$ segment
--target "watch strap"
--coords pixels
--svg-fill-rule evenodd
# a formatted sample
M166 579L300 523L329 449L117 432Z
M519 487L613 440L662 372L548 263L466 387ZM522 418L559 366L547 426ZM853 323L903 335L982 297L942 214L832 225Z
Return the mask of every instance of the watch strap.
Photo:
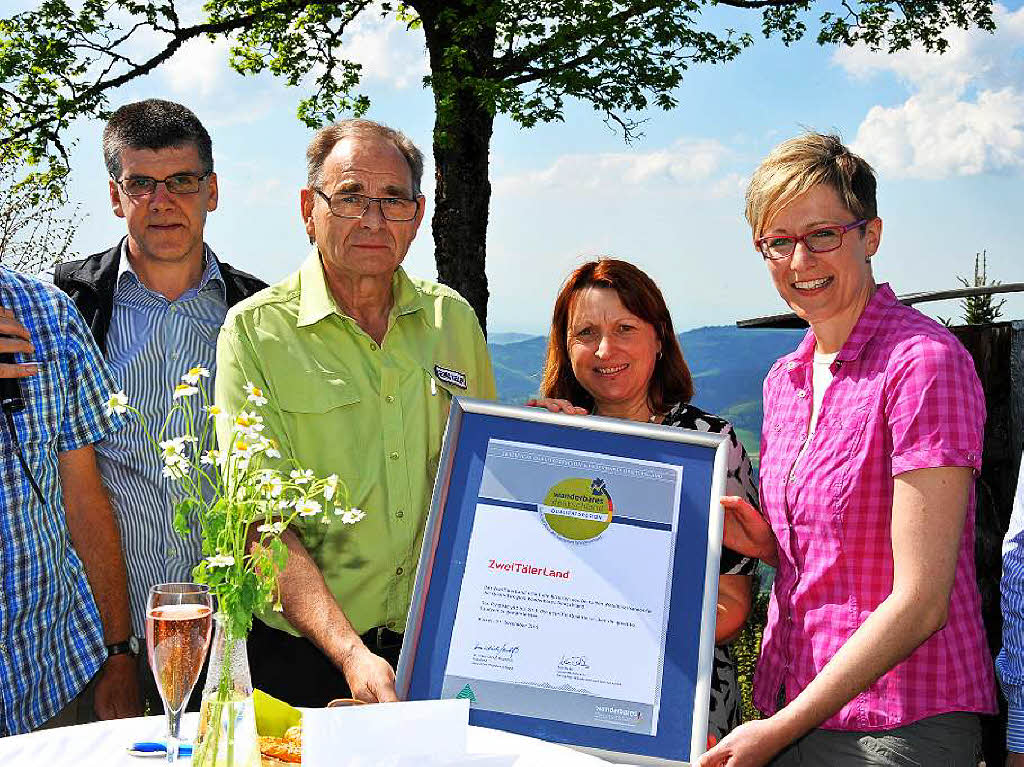
M138 656L138 644L137 640L133 642L134 637L130 637L129 639L112 644L106 645L107 654L108 658L121 654L126 654L133 657Z

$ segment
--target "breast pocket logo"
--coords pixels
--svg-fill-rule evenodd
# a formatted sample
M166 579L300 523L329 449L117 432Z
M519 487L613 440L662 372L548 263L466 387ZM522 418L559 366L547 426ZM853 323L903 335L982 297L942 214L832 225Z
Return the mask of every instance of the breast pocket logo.
M467 377L462 373L455 370L446 368L439 365L435 365L435 375L438 381L457 387L465 391L468 387Z
M583 543L595 540L603 534L613 520L613 503L605 482L599 478L577 478L563 479L548 490L540 509L545 526L557 537L570 542Z

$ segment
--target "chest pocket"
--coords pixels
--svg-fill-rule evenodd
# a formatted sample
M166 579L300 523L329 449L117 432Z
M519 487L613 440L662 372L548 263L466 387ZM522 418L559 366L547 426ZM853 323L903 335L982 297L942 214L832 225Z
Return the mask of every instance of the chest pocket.
M277 399L282 410L294 414L323 414L335 409L360 403L360 397L355 386L347 383L347 375L320 371L309 371L299 386L283 387L276 391Z
M40 362L37 375L19 380L22 397L26 405L24 410L13 415L20 442L24 445L52 445L56 450L56 442L59 436L58 425L64 422L67 411L67 398L74 395L60 385L61 377L58 362L52 359L35 358ZM39 403L46 403L46 407L40 409Z
M821 477L827 491L835 498L841 497L848 483L848 477L859 472L859 463L855 459L864 441L868 412L865 407L858 407L828 414L819 421L811 447L816 468L816 474Z
M428 406L425 410L427 414L427 469L430 477L435 477L452 399L456 396L467 396L466 390L438 377L433 365L423 363L423 381L425 396Z

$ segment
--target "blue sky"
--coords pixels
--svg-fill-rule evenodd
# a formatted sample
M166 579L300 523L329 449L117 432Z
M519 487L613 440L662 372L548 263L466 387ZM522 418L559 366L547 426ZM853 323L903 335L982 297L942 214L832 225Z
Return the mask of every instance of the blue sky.
M941 57L917 51L888 56L801 43L787 49L779 42L760 40L732 64L692 69L677 93L678 108L645 113L644 137L628 145L587 104L569 104L564 121L526 131L499 116L491 149L492 202L488 238L491 330L544 332L559 283L586 256L604 253L636 262L661 284L679 330L785 310L752 246L742 213L744 184L757 163L778 142L806 128L838 131L877 169L884 242L875 262L876 276L902 293L959 287L954 275L970 275L975 251L987 249L989 278L1024 283L1024 254L1021 242L1024 196L1024 7L996 5L996 34L951 32L951 50ZM185 102L211 131L221 192L220 208L208 219L206 240L222 258L274 282L298 266L308 250L299 215L298 191L304 181L304 150L311 134L295 117L295 105L304 94L269 77L243 78L227 68L225 43L192 42L163 69L116 92L112 105L150 96ZM373 102L368 116L404 130L430 155L432 95L420 85L426 66L422 35L368 14L346 40L350 56L364 64L364 89ZM74 245L83 254L105 249L124 233L124 224L110 212L99 142L101 123L77 124L70 195L86 215ZM433 242L426 224L405 260L409 273L434 279ZM757 31L756 17L719 11L722 24ZM1003 309L1006 317L1024 318L1024 298L1015 297ZM957 315L957 305L930 304L932 314ZM425 174L428 205L433 189L431 161Z

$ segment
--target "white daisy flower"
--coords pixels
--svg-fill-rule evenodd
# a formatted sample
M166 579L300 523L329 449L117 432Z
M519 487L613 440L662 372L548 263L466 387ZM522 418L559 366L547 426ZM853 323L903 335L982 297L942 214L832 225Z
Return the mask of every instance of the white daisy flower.
M331 501L336 493L338 485L339 479L338 475L332 474L326 478L323 492L323 496L326 501Z
M293 482L300 485L309 483L315 479L314 471L306 469L308 470L293 470L290 472L290 476Z
M189 369L182 377L182 381L191 385L196 385L201 377L210 378L210 370L200 366L196 366Z
M173 392L173 399L177 399L194 396L199 393L199 389L196 386L184 383L181 383L176 386Z
M341 520L343 524L354 524L362 520L366 516L364 511L354 507L343 512L341 516Z
M298 514L303 517L316 515L322 512L322 507L320 503L314 500L302 498L295 502L295 508Z
M253 451L251 443L242 438L238 438L232 443L231 452L233 457L247 461L252 457Z
M173 465L169 464L163 467L161 472L163 477L171 479L179 480L183 478L184 474L181 468L176 464Z
M211 449L202 454L200 461L202 465L213 465L221 463L223 459L222 453L219 450Z
M232 567L235 563L235 558L231 555L214 555L206 558L207 563L209 567Z
M264 533L270 533L276 535L280 535L286 529L286 525L282 522L278 521L276 522L260 524L257 528L257 532Z
M220 415L223 411L219 406L213 405L208 405L203 408L209 416L213 416Z
M258 406L266 404L267 400L262 390L250 382L248 382L244 385L244 389L247 396L247 400Z
M256 414L243 411L235 418L235 425L241 432L254 435L264 429L263 418Z
M110 395L106 404L106 413L109 417L112 413L125 414L128 403L128 398L122 389Z
M185 445L187 441L185 437L177 437L159 442L159 446L165 463L173 463L184 457Z

